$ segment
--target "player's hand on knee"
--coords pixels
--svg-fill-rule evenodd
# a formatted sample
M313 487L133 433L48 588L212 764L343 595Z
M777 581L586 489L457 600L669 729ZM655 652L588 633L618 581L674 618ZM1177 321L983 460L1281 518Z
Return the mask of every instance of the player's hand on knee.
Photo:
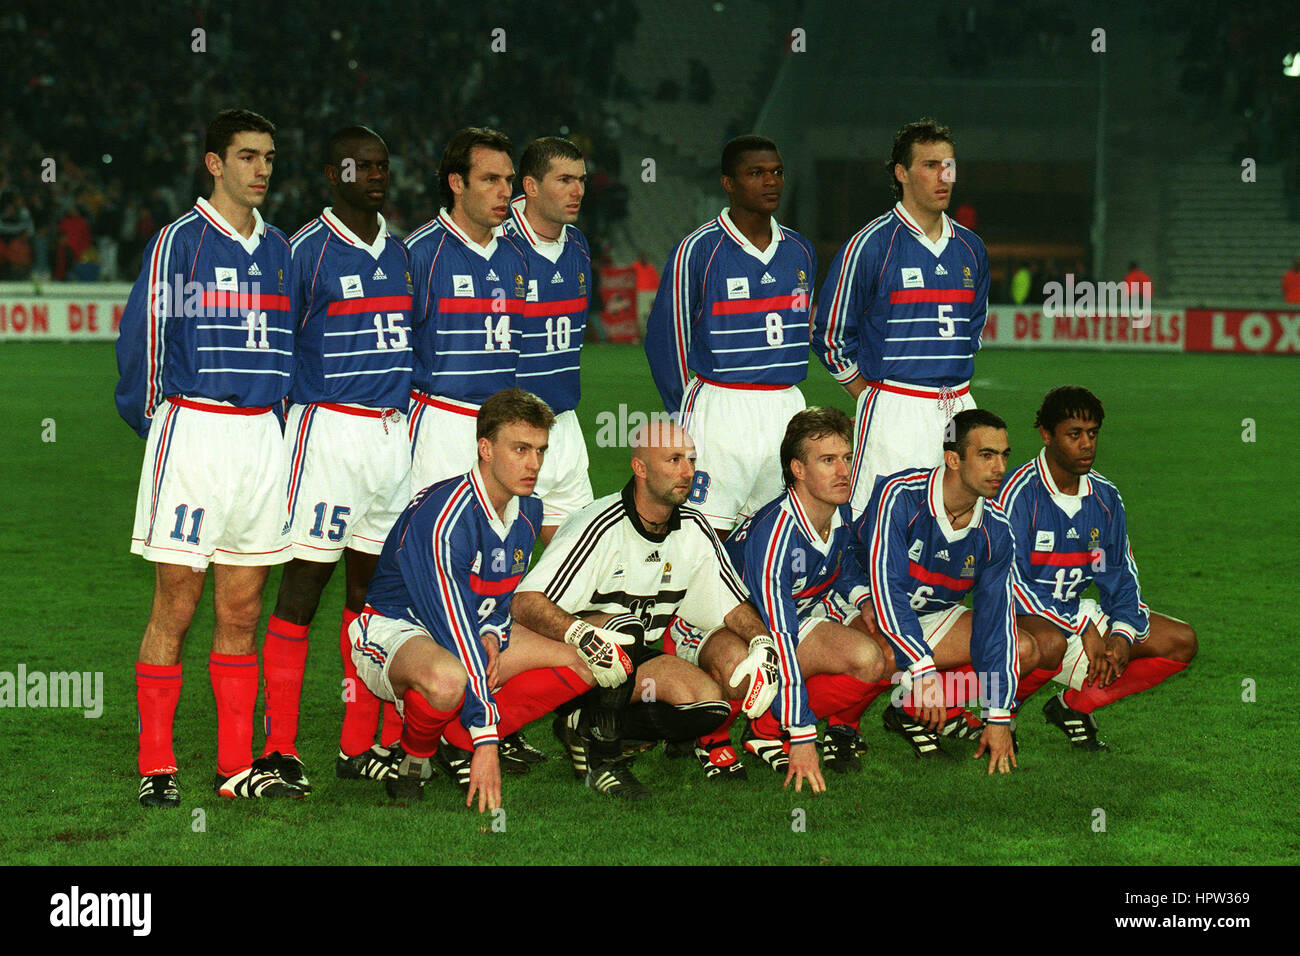
M480 813L490 810L497 810L501 805L501 777L497 744L485 744L475 748L471 761L469 784L466 806L472 808L476 792L478 796L478 809Z
M1113 633L1108 636L1108 646L1107 657L1112 669L1112 677L1101 686L1107 686L1122 675L1131 659L1132 647L1126 638L1120 635Z
M566 643L574 646L590 669L597 683L603 687L616 687L624 683L634 670L633 663L625 648L635 643L635 636L594 626L587 622L579 620L570 626L564 636Z
M821 772L815 743L808 742L799 744L791 744L787 774L783 786L784 790L793 779L795 792L801 792L802 782L807 779L812 793L826 792L826 784Z
M944 703L942 680L938 672L931 672L914 684L912 695L917 721L933 731L941 729L946 720L947 712Z
M1107 641L1101 636L1093 624L1089 623L1081 637L1084 652L1088 660L1088 668L1084 683L1089 684L1102 678L1104 674L1108 673L1111 666L1107 658L1108 646Z
M973 756L978 759L987 751L989 755L988 774L992 776L993 772L1010 773L1012 769L1018 767L1016 760L1011 732L1009 726L998 724L986 723L976 751Z
M499 662L500 658L499 641L495 634L488 633L480 636L480 640L484 648L487 658L487 665L486 674L490 689L495 690L499 688L499 679L500 669Z
M734 687L744 686L747 680L749 688L742 702L742 710L749 719L756 719L770 708L778 690L779 663L774 641L769 635L760 635L751 640L748 654L733 671L729 679L729 684Z

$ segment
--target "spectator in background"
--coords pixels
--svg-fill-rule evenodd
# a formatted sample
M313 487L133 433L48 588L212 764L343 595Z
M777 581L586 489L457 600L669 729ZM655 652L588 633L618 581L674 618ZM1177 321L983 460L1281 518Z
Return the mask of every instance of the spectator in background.
M1292 267L1283 274L1281 281L1283 296L1286 302L1300 303L1300 256L1294 260Z
M77 279L77 275L70 275L89 254L93 244L90 225L76 202L70 202L66 208L58 224L58 242L55 254L55 264L53 278L57 281L63 281L70 278Z
M1010 286L1010 298L1014 305L1023 305L1028 299L1032 290L1033 282L1033 275L1027 262L1022 262L1011 277Z
M631 266L635 271L636 307L640 336L644 339L647 320L658 288L660 276L658 271L650 261L646 252L642 249Z
M0 199L0 280L22 280L29 277L33 261L33 241L35 230L33 216L16 193L7 192Z
M1140 268L1136 260L1130 262L1129 269L1123 281L1131 302L1137 295L1143 295L1146 302L1150 303L1152 296L1152 278Z
M957 209L953 218L960 224L973 231L976 230L978 222L978 216L976 208L971 202L965 200Z

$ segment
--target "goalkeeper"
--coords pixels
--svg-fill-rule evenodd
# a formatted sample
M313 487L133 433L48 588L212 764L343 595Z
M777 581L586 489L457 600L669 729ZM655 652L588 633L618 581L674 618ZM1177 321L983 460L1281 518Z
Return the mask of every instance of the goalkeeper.
M623 755L623 740L691 741L716 729L732 711L719 682L695 664L649 646L678 614L707 635L724 627L749 646L728 677L753 717L767 711L775 695L778 661L773 642L711 526L699 512L684 506L691 492L695 474L695 446L689 435L675 424L655 422L641 427L632 438L632 477L622 491L597 500L569 518L518 587L510 605L516 623L550 639L574 645L599 685L581 699L576 709L557 717L554 727L586 785L602 794L628 800L644 800L651 792L634 777Z

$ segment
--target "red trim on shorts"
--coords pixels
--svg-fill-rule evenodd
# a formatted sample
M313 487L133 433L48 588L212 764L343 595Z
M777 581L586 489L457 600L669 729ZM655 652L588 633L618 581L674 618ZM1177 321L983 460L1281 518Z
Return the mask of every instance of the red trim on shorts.
M394 409L377 409L361 407L355 407L341 404L320 402L322 403L314 403L317 407L341 413L360 417L373 418L383 418L391 413Z
M945 388L957 396L968 395L970 390L968 385L960 388L942 387L931 388L924 386L916 386L908 388L892 385L876 381L867 381L867 387L891 393L904 395L912 397L933 398L940 396Z
M788 389L793 386L781 384L732 383L727 383L711 380L697 374L697 378L704 383L723 388L742 390L756 390L771 391Z
M167 401L180 407L221 414L250 416L269 413L272 407L238 407L223 405L215 405L193 401L175 396L169 396Z
M430 397L416 390L411 390L411 398L418 403L469 417L477 417L477 407L472 409Z

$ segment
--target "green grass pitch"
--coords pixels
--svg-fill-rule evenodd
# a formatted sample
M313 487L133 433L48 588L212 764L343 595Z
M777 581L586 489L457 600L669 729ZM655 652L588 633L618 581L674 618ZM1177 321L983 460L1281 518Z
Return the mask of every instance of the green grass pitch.
M976 399L1010 422L1014 464L1034 455L1040 442L1030 425L1039 398L1052 385L1074 381L1096 390L1108 409L1097 464L1123 491L1145 599L1155 609L1190 621L1199 632L1201 655L1185 673L1098 713L1111 754L1076 754L1040 716L1046 689L1025 709L1019 772L989 779L970 745L953 745L967 759L944 766L920 765L902 740L883 733L878 702L862 722L870 749L861 775L829 777L826 795L794 794L753 760L747 785L708 786L692 761L666 761L659 750L637 760L637 773L656 795L645 805L620 806L576 785L544 721L528 733L552 758L527 776L504 781L505 815L496 821L463 808L459 790L439 777L416 806L391 803L376 782L337 782L332 769L341 715L337 637L342 575L335 575L313 629L299 740L317 792L302 802L222 802L211 790L215 750L214 708L206 671L212 621L210 599L199 609L185 653L185 683L175 729L183 804L180 812L145 812L136 805L134 657L149 608L153 570L127 550L143 445L118 418L111 399L116 377L111 345L0 345L5 381L3 496L0 509L0 590L7 614L0 671L103 671L105 702L97 720L68 709L0 709L5 772L0 778L0 862L30 864L532 864L937 864L1295 864L1300 858L1294 807L1298 631L1294 587L1288 584L1299 512L1289 452L1300 430L1294 387L1298 365L1283 358L1115 353L989 351L977 357ZM591 346L584 355L583 427L593 443L598 415L658 406L638 347ZM591 447L593 485L598 496L619 488L627 474L627 449ZM814 360L804 391L810 403L849 405L847 397ZM269 614L280 575L273 570L264 607ZM1254 421L1254 441L1243 440L1244 418ZM1105 811L1105 832L1094 830L1097 809Z

